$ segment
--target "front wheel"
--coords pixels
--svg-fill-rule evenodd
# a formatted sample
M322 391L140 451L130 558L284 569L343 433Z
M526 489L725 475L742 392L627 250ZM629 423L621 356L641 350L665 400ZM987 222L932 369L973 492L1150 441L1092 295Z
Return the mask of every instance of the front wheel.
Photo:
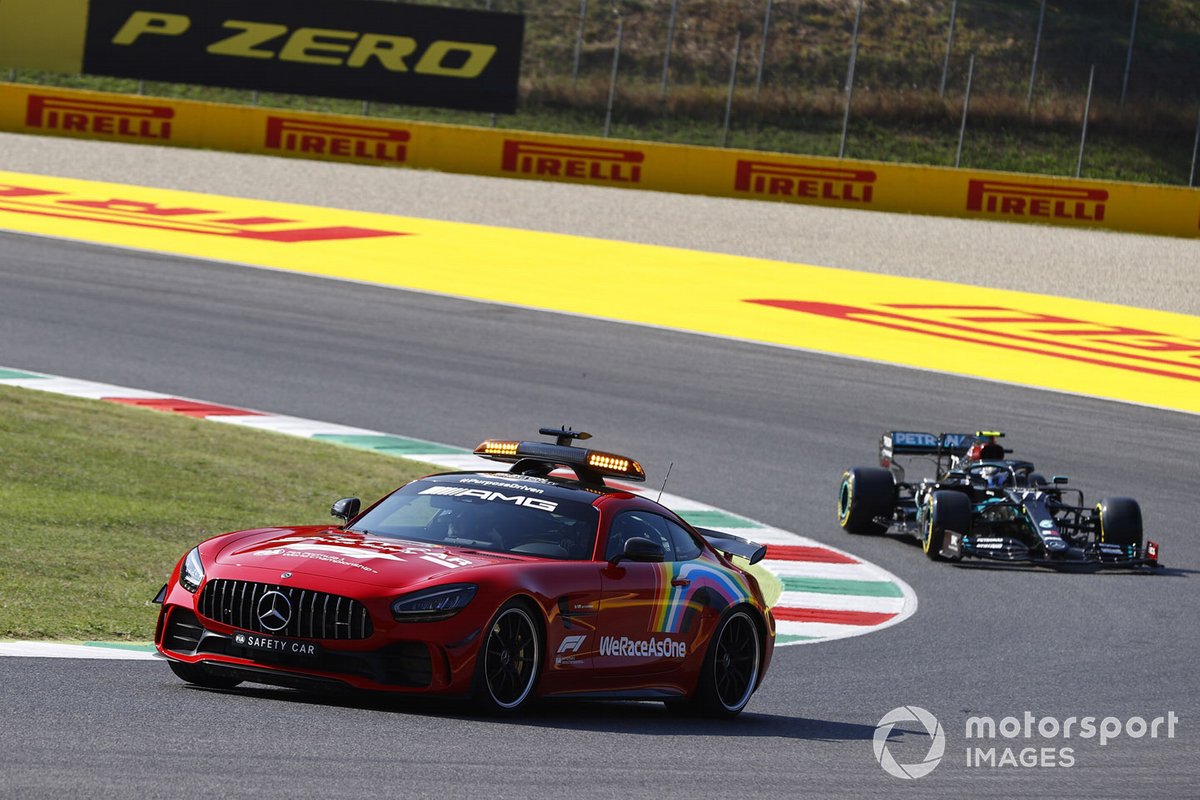
M729 718L736 716L744 709L757 686L761 665L761 646L758 626L747 611L738 609L722 618L706 653L693 703L694 710L706 716Z
M1125 546L1132 545L1141 549L1143 542L1143 523L1140 507L1136 500L1126 497L1103 498L1097 506L1097 513L1099 520L1099 541L1106 544L1112 544Z
M542 647L540 630L527 604L517 601L511 601L502 607L486 630L476 662L475 697L485 711L493 713L512 713L525 706L532 696L541 671Z
M168 661L169 667L176 676L190 684L213 689L231 689L243 682L236 678L213 675L201 665L175 661Z
M940 553L946 543L947 532L952 531L964 535L969 534L971 522L971 500L965 493L954 491L935 491L931 494L925 517L925 526L922 547L926 555L932 560L938 561L947 560Z

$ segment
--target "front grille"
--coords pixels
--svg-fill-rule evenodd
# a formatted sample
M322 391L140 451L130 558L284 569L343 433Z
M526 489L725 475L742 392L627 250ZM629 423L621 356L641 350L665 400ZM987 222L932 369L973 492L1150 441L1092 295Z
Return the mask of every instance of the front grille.
M225 579L214 579L207 583L198 603L199 614L223 624L275 636L317 639L365 639L372 635L373 629L366 608L357 600L327 593L284 586ZM262 625L259 604L269 592L277 592L287 598L287 624L275 630Z

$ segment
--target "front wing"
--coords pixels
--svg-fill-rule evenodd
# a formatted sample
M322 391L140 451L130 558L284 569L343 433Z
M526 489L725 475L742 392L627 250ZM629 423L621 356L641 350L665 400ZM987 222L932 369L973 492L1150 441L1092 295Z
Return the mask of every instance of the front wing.
M1011 563L1020 563L1054 567L1069 566L1088 566L1094 568L1116 568L1159 567L1157 543L1150 541L1143 547L1092 542L1084 546L1067 545L1057 552L1035 551L1019 539L1008 537L987 537L967 535L951 532L940 554L951 561L969 558Z

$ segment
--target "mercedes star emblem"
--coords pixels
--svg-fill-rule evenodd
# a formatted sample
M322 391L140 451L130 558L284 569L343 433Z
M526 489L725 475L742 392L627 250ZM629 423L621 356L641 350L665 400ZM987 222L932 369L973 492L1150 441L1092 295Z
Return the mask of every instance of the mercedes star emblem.
M277 591L268 591L258 600L257 609L258 620L263 629L272 632L277 632L284 629L290 621L292 610L291 602L285 595Z

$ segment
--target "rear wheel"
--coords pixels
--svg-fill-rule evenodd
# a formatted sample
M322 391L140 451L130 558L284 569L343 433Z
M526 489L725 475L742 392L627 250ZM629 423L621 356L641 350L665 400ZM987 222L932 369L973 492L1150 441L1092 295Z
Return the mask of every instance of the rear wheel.
M210 674L202 665L173 661L168 661L169 667L176 676L188 683L207 688L218 689L231 689L242 683L241 679Z
M738 608L727 614L720 622L706 654L692 708L702 715L728 718L738 715L748 703L757 685L761 667L761 646L758 626L747 610Z
M1103 498L1096 508L1100 524L1098 536L1101 543L1133 546L1141 548L1143 543L1143 523L1140 507L1136 500L1125 497Z
M844 471L838 497L838 517L841 527L850 533L861 534L876 534L885 532L888 526L875 522L876 518L888 518L892 516L895 500L895 481L890 471L879 468L857 467Z
M502 607L486 630L476 662L475 697L485 710L494 713L511 713L524 706L532 697L541 670L542 644L540 629L527 604L519 601L511 601Z
M953 531L964 535L970 533L971 515L971 502L966 494L954 491L934 491L930 497L925 522L925 527L922 545L925 554L932 560L938 561L947 560L940 553L946 542L947 531Z

